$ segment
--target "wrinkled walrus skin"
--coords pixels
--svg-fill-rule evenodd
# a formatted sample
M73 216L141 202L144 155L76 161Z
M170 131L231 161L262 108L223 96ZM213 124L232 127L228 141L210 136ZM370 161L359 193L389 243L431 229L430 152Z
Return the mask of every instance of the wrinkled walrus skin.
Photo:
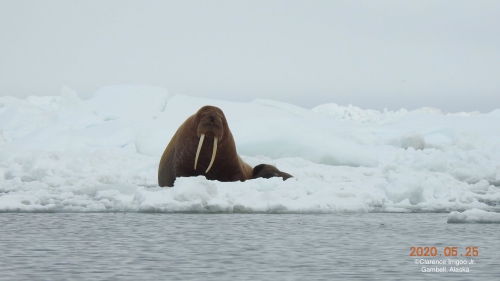
M282 177L284 180L292 176L279 170L272 166L263 164L256 166L256 170L242 160L236 152L236 146L231 132L224 114L221 109L213 106L204 106L186 120L178 129L167 146L160 160L158 172L158 184L162 187L166 186L172 187L176 178L181 177L187 177L204 175L209 180L216 180L224 182L235 181L244 181L250 179L261 177L267 178L272 177ZM216 144L216 152L214 149L214 144ZM199 149L199 157L196 156Z

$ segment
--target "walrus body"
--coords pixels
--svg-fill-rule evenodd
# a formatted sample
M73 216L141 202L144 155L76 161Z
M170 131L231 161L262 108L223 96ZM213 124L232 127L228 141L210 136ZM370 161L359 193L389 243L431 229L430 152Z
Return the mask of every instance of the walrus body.
M159 186L173 186L174 182L177 177L186 177L204 175L208 180L229 181L244 181L253 177L253 169L240 158L237 153L235 143L223 112L219 108L211 106L204 106L198 112L191 116L179 127L166 148L159 163L158 178L158 182Z
M229 181L244 181L250 179L261 178L282 177L284 181L292 175L280 171L274 166L263 164L258 165L253 169L239 157L233 137L223 112L219 108L212 106L204 106L196 113L189 117L178 129L167 146L159 163L158 176L158 184L162 187L167 186L171 187L177 177L186 177L204 175L208 180Z

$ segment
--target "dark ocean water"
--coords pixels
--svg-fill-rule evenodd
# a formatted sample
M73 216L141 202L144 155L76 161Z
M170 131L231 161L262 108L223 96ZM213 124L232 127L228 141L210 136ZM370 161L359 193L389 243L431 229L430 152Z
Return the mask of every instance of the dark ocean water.
M2 213L0 217L0 280L334 280L500 280L500 224L446 224L447 214L426 213L410 214L375 213L342 215L328 214L318 215L282 214L167 214L122 213ZM422 272L422 267L444 267L419 264L429 260L443 260L454 263L469 262L473 259L475 264L460 265L456 268L467 268L470 272ZM439 251L436 257L410 257L412 246L434 246ZM444 257L445 247L457 246L457 257ZM477 257L465 257L467 247L477 247ZM445 267L448 271L452 265L446 263Z

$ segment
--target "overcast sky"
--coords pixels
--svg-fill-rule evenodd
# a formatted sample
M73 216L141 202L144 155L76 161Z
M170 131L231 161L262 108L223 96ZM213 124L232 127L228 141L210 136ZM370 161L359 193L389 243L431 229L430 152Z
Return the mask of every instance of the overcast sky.
M275 99L308 108L330 102L345 105L351 104L366 109L413 109L429 106L452 112L477 110L487 112L500 107L500 0L407 1L401 0L371 1L235 1L132 1L122 0L72 1L0 0L0 95L23 97L30 95L58 95L63 84L75 90L86 100L100 87L116 84L144 84L165 87L169 93L247 102L257 98Z

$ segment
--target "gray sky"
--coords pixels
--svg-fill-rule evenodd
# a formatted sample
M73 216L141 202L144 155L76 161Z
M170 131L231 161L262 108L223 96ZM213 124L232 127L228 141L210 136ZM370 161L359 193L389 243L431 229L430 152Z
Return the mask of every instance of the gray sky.
M102 86L117 84L145 84L166 87L170 93L238 101L250 101L256 98L276 99L308 108L324 103L333 102L343 105L351 104L366 109L413 109L425 106L436 107L446 111L489 111L500 107L500 1L420 0L348 1L144 1L110 0L106 1L0 0L0 95L23 97L30 95L58 95L62 85L67 85L86 99Z

